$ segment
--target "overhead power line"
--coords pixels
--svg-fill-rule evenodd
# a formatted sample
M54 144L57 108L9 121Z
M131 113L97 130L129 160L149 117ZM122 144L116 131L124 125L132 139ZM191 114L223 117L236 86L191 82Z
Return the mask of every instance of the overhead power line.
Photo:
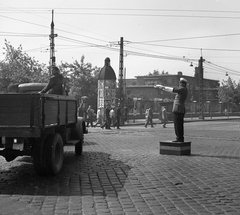
M212 68L217 68L219 70L226 72L230 72L240 75L240 71L233 70L222 66L220 66L216 64L212 63L208 61L203 62L205 63Z
M127 8L97 8L91 7L93 8L87 7L89 8L83 7L66 7L64 8L56 8L59 10L93 10L100 11L104 10L109 11L146 11L169 12L187 12L191 13L195 12L206 13L221 13L240 14L240 11L236 11L220 10L198 10L174 9L162 9L144 8L133 8L135 9ZM47 7L21 7L9 9L4 7L0 7L0 10L18 10L22 11L27 10L31 11L34 10L49 11L51 10Z
M21 22L23 22L29 24L38 26L46 28L49 28L49 26L46 26L31 22L23 20L10 17L2 15L0 15L2 17L14 20ZM56 28L56 30L67 33L74 35L80 36L90 39L101 41L108 42L97 38L87 36L75 33L73 33L69 31L63 30Z
M216 18L225 19L240 19L240 17L236 16L235 15L236 15L240 14L240 11L224 11L202 10L171 10L165 9L167 10L155 9L132 9L100 8L60 8L56 10L56 14L80 15L109 16L134 16L147 17L145 16L154 17L168 17L189 18L209 18L218 19ZM22 7L24 8L14 8L8 9L4 8L0 8L2 14L3 13L12 13L14 10L14 13L23 13L30 12L39 13L49 13L49 9L47 8L26 8ZM216 15L192 15L180 14L176 14L176 12L187 13L191 12L191 14L202 13L206 14L207 13L213 13ZM219 13L223 13L230 14L235 16L226 16L218 15ZM163 12L164 14L153 14L153 12ZM148 13L135 13L140 11L143 12L150 12ZM171 12L175 14L165 14L166 12ZM79 10L84 11L92 11L90 12L79 12ZM115 13L110 13L105 11L112 11ZM96 11L101 11L101 13L97 12L93 12ZM133 13L128 13L130 12L135 12ZM72 10L69 12L67 11ZM73 11L75 10L76 12Z
M228 51L239 52L240 50L238 49L219 49L209 48L195 47L191 47L175 46L168 45L152 44L141 44L144 45L154 46L165 47L171 48L184 49L197 50L212 51Z
M32 22L31 22L24 20L19 19L7 16L1 15L0 16L1 17L5 17L3 18L11 19L17 21L22 22L33 25L42 27L47 28L49 28L49 26L46 26Z
M12 36L27 37L45 37L50 35L43 34L39 34L25 33L10 32L1 32L0 30L0 36Z
M212 38L221 37L236 36L240 36L240 33L234 33L230 34L226 34L218 35L214 35L198 36L193 37L177 38L164 39L158 40L145 41L131 42L131 41L128 43L135 44L145 44L158 42L173 41L186 40L199 39Z
M119 13L89 13L83 12L85 13L74 12L68 13L70 12L56 12L56 14L76 15L83 15L100 16L122 16L127 17L125 16L138 17L164 17L181 18L199 18L222 19L240 19L240 15L239 17L235 16L208 16L192 15L188 15L164 14L137 14Z
M159 46L173 48L190 49L194 49L198 50L202 49L204 50L219 51L240 51L240 50L224 49L210 49L190 47L170 46L155 44L148 44L151 43L169 41L197 39L211 38L218 37L235 36L239 36L240 33L236 33L234 34L214 35L206 36L202 36L182 38L173 38L162 40L145 41L139 42L129 42L129 44L139 44L153 46ZM191 61L198 61L195 59L188 59L181 57L165 55L166 54L149 54L141 52L136 52L128 50L125 50L126 53L132 55L145 57L165 59L168 60L175 60L188 62ZM119 52L119 50L109 46L105 45L100 45L73 39L68 37L61 37L60 35L59 39L79 44L86 47L94 47ZM0 36L25 36L32 37L47 36L49 35L39 34L16 33L10 32L0 32ZM239 72L222 67L215 64L215 65L206 66L213 70L224 72L222 71L230 71L234 73L239 74ZM49 28L49 26L45 26L30 22L6 16L0 15L2 17L3 17L35 25L40 26L45 28ZM118 15L143 16L150 16L147 14L138 14L116 13L114 14L110 13L106 13L106 15ZM181 15L173 14L175 15L163 14L150 14L150 15L157 16L193 17L193 16L185 15ZM82 36L86 38L100 41L99 39L91 37L85 37L87 36L65 31L60 29L56 29L59 31L72 34L73 35ZM174 11L179 12L189 12L184 10L161 10L165 12L172 12ZM57 9L57 13L70 14L76 14L73 12L61 12L62 9ZM82 13L80 14L101 15L105 15L100 13ZM211 11L199 11L197 12L205 12L207 13ZM239 19L240 17L228 17L231 18L235 18ZM151 10L143 9L142 11L149 11ZM240 11L235 11L234 13L238 14ZM213 17L211 16L199 16L201 17ZM217 13L224 12L229 13L224 11L219 11ZM45 12L49 13L49 8ZM218 16L213 18L223 18ZM160 11L154 9L151 11ZM115 9L120 11L123 9ZM141 11L140 9L134 11ZM38 49L34 49L30 51L37 50ZM131 11L130 9L125 11ZM31 10L30 13L34 12ZM28 12L26 11L20 11L23 12ZM2 9L0 7L0 12ZM212 11L212 12L216 12L218 11ZM109 11L112 9L108 9ZM198 16L194 16L194 17L198 17ZM13 12L13 10L10 11ZM106 41L100 40L106 42ZM86 9L89 10L91 9Z
M191 61L198 61L195 59L191 59L180 57L168 56L160 55L156 55L139 52L135 52L130 50L125 50L125 54L126 53L129 55L143 56L146 57L158 58L172 60L177 60L190 62ZM91 43L78 40L66 37L59 36L58 38L62 40L79 44L88 45L89 47L93 47L106 49L119 52L119 49L114 48L106 45L100 45Z

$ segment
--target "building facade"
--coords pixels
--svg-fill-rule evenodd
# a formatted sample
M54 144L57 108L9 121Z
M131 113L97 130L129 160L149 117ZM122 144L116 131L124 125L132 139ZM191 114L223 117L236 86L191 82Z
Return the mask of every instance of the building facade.
M161 90L154 88L154 85L161 84L165 86L176 87L178 86L180 78L184 78L188 80L188 85L189 93L188 98L186 102L188 110L192 109L192 103L194 103L195 111L197 111L197 103L199 103L199 98L200 90L199 85L198 70L199 69L195 68L195 76L187 76L180 72L176 74L162 74L156 75L138 76L134 79L125 79L126 89L126 96L129 100L133 100L132 106L136 107L139 113L143 113L147 106L152 105L155 112L159 112L162 105L167 106L168 111L171 111L171 106L175 95L170 93L165 92ZM203 90L202 94L204 103L206 103L206 110L209 104L218 104L219 102L218 95L219 81L210 79L203 79Z

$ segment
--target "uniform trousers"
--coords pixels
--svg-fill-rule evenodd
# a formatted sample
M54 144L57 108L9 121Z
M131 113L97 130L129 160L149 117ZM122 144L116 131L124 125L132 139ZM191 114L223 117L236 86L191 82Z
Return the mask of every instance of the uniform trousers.
M173 113L174 115L174 126L176 138L176 141L180 142L184 142L184 114L182 113Z

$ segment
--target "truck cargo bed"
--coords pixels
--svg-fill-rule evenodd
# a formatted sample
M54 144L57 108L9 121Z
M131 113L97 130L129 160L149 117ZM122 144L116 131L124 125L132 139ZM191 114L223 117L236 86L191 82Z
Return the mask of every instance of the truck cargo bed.
M29 94L9 93L7 94L0 94L0 136L17 137L40 137L42 131L49 128L58 126L59 127L63 125L66 126L77 122L77 102L74 98L65 96L45 94L37 94L39 93Z

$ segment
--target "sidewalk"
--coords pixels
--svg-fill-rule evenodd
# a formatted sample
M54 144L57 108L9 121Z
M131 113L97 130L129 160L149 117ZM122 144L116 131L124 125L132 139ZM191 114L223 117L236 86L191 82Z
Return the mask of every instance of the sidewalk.
M240 116L222 116L218 117L204 117L204 119L200 119L197 117L188 117L184 118L185 123L191 122L204 121L213 121L230 120L235 120L239 119L240 121ZM125 126L144 125L145 121L145 119L135 119L135 121L134 123L132 119L130 120L127 121L129 122L125 122L125 124L121 126ZM153 119L153 124L161 124L161 122L160 120L156 118L157 119ZM173 123L173 121L168 121L168 123Z

